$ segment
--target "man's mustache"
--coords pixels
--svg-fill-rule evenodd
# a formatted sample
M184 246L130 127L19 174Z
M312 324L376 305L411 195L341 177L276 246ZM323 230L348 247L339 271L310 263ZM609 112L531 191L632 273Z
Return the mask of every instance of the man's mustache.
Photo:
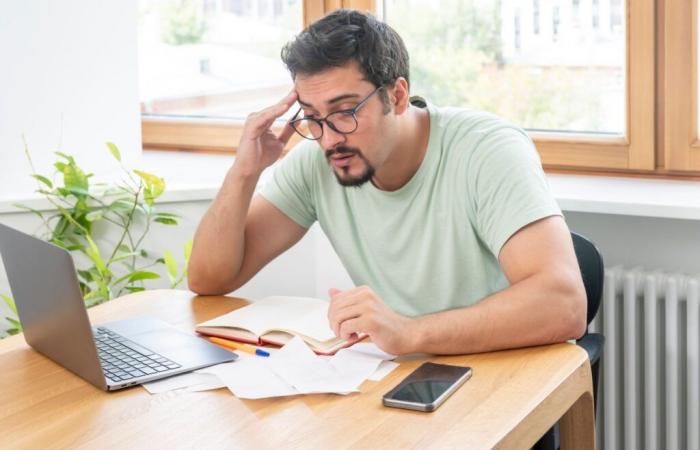
M334 154L343 155L361 155L361 151L356 148L344 146L340 146L335 148L325 150L325 155L327 159L331 158Z

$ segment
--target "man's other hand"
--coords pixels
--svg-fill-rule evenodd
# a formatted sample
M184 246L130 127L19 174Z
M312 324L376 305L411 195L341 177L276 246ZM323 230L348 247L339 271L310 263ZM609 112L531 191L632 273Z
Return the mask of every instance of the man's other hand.
M331 301L328 314L329 324L336 335L344 339L349 339L360 333L366 333L379 348L386 352L397 355L413 352L412 338L413 334L413 319L396 313L388 306L368 286L361 286L345 291L332 288L328 290Z

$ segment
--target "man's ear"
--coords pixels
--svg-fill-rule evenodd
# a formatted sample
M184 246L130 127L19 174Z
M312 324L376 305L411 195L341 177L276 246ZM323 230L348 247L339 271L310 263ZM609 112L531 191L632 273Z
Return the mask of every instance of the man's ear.
M408 87L408 83L406 79L400 76L388 90L387 88L387 94L389 98L389 101L397 115L403 114L407 111L410 101L410 97Z

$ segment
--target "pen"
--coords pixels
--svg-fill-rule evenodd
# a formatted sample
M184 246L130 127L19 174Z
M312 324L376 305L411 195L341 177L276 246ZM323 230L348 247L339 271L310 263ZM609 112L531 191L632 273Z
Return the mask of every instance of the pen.
M229 349L243 351L252 354L265 357L269 357L270 353L266 351L257 348L253 346L248 344L240 343L225 339L214 337L210 337L209 340L214 343L225 347Z

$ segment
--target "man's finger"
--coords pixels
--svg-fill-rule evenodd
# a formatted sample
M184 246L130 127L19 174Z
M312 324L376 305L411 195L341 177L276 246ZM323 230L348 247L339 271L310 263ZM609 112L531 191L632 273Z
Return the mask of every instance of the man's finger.
M290 122L286 122L283 128L278 137L278 140L282 142L282 144L286 145L291 137L294 133L295 132L293 127L288 123Z
M331 327L338 337L340 334L340 329L343 323L349 320L356 319L362 315L362 311L360 307L356 306L353 308L345 308L339 311L335 310L330 319Z
M355 318L346 321L341 324L338 335L340 337L343 339L350 339L357 336L360 331L361 323L361 318Z
M297 97L296 91L291 91L289 94L276 104L252 114L248 118L252 130L256 135L270 127L273 122L291 108Z

